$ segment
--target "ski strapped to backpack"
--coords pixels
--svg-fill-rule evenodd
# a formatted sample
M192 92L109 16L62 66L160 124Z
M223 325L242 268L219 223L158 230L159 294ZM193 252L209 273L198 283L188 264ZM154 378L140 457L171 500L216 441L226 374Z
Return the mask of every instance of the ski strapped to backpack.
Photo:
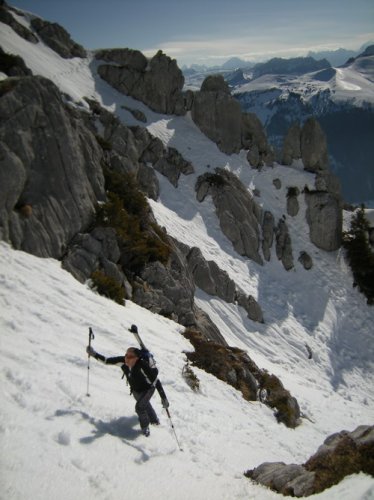
M155 386L159 394L161 399L162 405L166 412L175 438L178 445L180 451L183 451L179 442L171 417L169 410L169 403L162 385L159 379L157 377ZM138 343L140 347L141 359L146 359L152 368L151 362L155 367L155 362L153 356L147 348L141 338L139 334L137 326L133 324L129 330L134 336Z

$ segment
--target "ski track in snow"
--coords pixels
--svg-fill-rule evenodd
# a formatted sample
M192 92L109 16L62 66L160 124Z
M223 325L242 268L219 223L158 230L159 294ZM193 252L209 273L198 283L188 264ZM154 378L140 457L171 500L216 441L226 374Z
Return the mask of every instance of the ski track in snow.
M85 499L146 498L150 500L269 499L281 498L276 494L243 478L243 472L268 460L302 464L331 433L374 422L373 361L373 309L366 306L364 297L352 288L352 278L341 251L326 253L310 244L303 197L299 195L300 211L295 218L288 217L296 268L286 273L272 248L271 261L262 267L236 254L230 242L222 235L211 198L197 203L194 188L198 175L220 166L236 174L252 193L256 187L261 195L255 199L278 220L286 211L286 195L288 186L314 186L314 176L302 170L302 164L251 170L244 154L226 156L200 132L189 117L169 117L152 112L146 106L115 91L96 76L97 60L62 59L42 43L32 45L16 35L9 27L0 23L1 46L8 52L21 55L33 72L51 79L71 98L70 104L88 109L83 96L94 98L128 125L140 124L121 105L140 109L148 117L147 128L167 145L177 148L194 166L195 174L180 177L178 190L160 175L160 201L150 203L157 219L171 235L190 246L199 245L206 259L215 261L242 288L258 300L264 312L265 324L252 323L241 308L196 290L196 302L216 323L229 344L244 348L259 366L275 373L298 400L305 418L296 430L277 424L272 411L258 402L246 403L238 392L203 371L193 368L201 383L201 393L193 393L180 375L186 360L184 352L193 348L180 334L183 327L128 302L125 308L93 293L88 287L79 283L52 259L40 259L12 249L0 242L0 343L2 407L0 414L0 499L9 500ZM134 341L127 329L134 322L158 361L160 376L171 404L170 411L183 451L179 450L156 395L153 400L162 425L152 430L150 439L140 435L132 397L122 381L120 369L90 361L90 397L86 397L87 359L85 352L89 326L94 327L94 348L107 355L121 354ZM374 479L360 473L315 497L331 500L369 499L374 496ZM313 270L305 271L296 259L303 249L313 257ZM272 182L280 178L282 189L276 190ZM312 350L313 359L309 361L306 345ZM27 27L29 18L17 16Z

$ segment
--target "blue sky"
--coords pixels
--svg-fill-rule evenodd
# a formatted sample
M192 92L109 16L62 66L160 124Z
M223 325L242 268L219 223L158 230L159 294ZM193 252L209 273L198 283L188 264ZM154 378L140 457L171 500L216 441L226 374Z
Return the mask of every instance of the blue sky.
M252 61L264 60L274 56L289 57L304 55L310 50L336 49L340 47L356 49L366 42L374 39L374 0L188 0L63 0L7 0L10 4L31 12L47 20L61 24L68 30L73 39L89 49L117 47L128 47L138 49L150 56L160 49L178 60L179 65L195 63L212 65L223 62L233 56Z

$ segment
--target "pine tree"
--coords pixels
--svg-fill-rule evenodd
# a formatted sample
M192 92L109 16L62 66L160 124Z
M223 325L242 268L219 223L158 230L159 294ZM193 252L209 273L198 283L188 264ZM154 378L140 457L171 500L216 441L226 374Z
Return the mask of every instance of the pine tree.
M368 305L374 304L374 254L369 244L368 237L369 224L365 216L364 206L362 205L352 217L350 231L344 234L343 244L347 252L347 257L354 276L354 286L358 286L359 290L366 296Z

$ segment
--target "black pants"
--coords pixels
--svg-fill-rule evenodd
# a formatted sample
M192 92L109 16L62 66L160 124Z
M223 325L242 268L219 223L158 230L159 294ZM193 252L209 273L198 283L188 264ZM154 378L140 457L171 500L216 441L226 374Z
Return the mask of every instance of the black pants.
M141 392L133 392L133 395L137 402L135 406L135 410L139 418L140 426L142 430L148 427L150 423L154 424L159 422L157 415L150 402L150 400L153 395L155 391L154 386L148 390Z

